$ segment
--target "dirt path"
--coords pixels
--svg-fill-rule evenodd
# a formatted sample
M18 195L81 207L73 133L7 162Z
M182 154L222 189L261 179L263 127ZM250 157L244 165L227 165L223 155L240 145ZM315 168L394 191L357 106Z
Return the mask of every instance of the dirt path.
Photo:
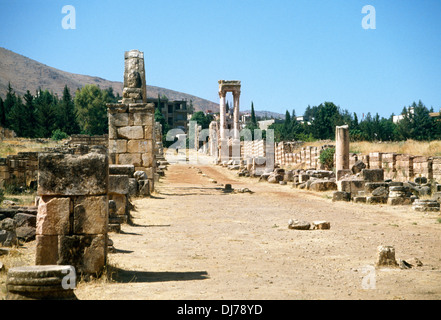
M79 284L76 293L79 299L184 299L359 299L441 299L441 224L437 222L439 215L413 212L409 207L374 206L349 203L333 203L326 195L302 191L287 186L258 183L256 179L236 177L234 172L218 166L196 166L175 164L170 166L164 178L157 185L157 193L154 198L133 200L136 210L132 212L135 226L123 225L121 234L109 234L118 252L109 254L109 264L113 267L114 281L100 281ZM423 262L423 266L410 269L373 269L378 245L391 245L395 247L397 258L413 263L415 257ZM287 229L289 218L311 221L326 220L331 222L331 230L298 231ZM234 188L248 188L255 193L224 193L221 186L230 182ZM363 287L368 276L376 281Z

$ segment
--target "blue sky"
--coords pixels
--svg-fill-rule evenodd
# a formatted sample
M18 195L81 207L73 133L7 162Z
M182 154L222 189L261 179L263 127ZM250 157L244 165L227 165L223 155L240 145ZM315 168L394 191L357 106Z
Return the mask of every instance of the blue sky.
M69 72L96 76L115 81L123 81L123 52L133 49L144 50L148 84L192 94L215 102L219 101L217 80L242 80L241 110L249 109L252 100L256 109L283 113L294 110L301 116L307 106L329 101L360 116L369 112L386 117L400 113L403 107L421 99L428 108L441 109L441 0L394 0L386 1L362 0L276 0L272 1L252 0L162 0L158 1L140 0L125 1L103 0L0 0L0 46L56 68ZM376 11L376 30L362 29L362 8L366 5L373 5ZM62 29L62 8L65 4L75 6L76 30Z

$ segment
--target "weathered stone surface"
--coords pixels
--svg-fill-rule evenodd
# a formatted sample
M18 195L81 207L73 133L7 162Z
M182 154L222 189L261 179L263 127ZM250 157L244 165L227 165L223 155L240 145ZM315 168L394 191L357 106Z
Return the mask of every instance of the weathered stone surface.
M74 217L73 230L74 234L86 234L90 235L103 234L107 233L108 215L108 195L103 196L97 196L79 197L75 199L74 206Z
M288 223L288 227L289 229L300 230L309 230L311 226L311 224L310 223L305 221L294 220L290 219Z
M109 165L109 175L126 175L130 178L134 176L133 175L135 171L135 166L133 165L119 165L111 164L113 165Z
M119 194L123 194L125 195L129 193L129 176L125 175L109 175L109 187L108 191L110 195L112 193Z
M127 151L130 153L151 153L153 149L152 146L153 148L151 141L143 140L129 140L127 144Z
M312 224L312 229L317 230L327 230L331 228L330 222L326 221L313 221Z
M353 202L356 203L366 203L367 201L366 197L364 196L354 196L353 198Z
M379 246L377 249L377 260L376 265L379 267L386 266L390 267L394 267L398 266L398 264L395 258L395 251L394 247L390 246Z
M119 140L109 140L109 152L112 153L123 153L127 152L127 140L121 139L117 139Z
M388 184L384 182L366 182L365 185L365 192L367 193L371 193L376 189L380 187L384 187L387 188L388 186Z
M136 196L138 191L138 183L136 179L134 178L130 178L129 181L129 188L128 186L129 192L129 196Z
M119 163L125 165L132 165L135 167L139 167L142 165L141 154L134 154L126 153L124 154L120 154L118 155Z
M93 275L98 274L102 271L105 264L107 251L107 235L74 235L70 236L64 235L66 236L59 236L58 242L59 248L59 259L57 264L68 265L73 265L79 274L89 274Z
M273 174L269 176L267 181L269 182L267 183L280 183L278 182L283 181L283 175L279 174Z
M57 264L58 260L58 235L54 235L50 236L46 235L40 235L36 234L36 258L35 265L53 265Z
M107 193L108 173L108 155L96 152L91 152L84 155L78 155L55 153L39 153L38 195L95 195Z
M6 286L8 291L7 300L77 300L73 290L76 286L77 279L75 269L71 266L48 265L46 266L35 266L17 267L9 269L8 273Z
M367 197L366 198L366 203L371 204L383 204L387 203L387 201L388 197L380 196L369 196Z
M70 222L69 218L71 210L71 203L70 198L62 198L42 196L39 201L38 212L37 216L36 229L36 235L54 235L69 234L70 228Z
M379 182L384 181L384 170L382 169L363 169L361 172L361 173L363 180L371 182Z
M144 139L144 131L142 126L129 126L125 127L121 127L117 129L118 137L123 139L132 140L137 140Z
M366 164L363 161L359 160L358 161L357 160L353 166L352 166L351 170L353 174L356 174L360 172L364 169L366 168Z
M309 191L310 190L318 192L321 192L333 190L337 190L337 185L335 182L327 180L314 180L309 187Z
M389 191L386 187L382 186L383 187L379 187L372 191L372 195L375 196L388 196L389 192Z
M27 241L31 241L35 239L36 231L36 215L23 213L17 213L14 217L14 219L16 223L16 229L15 229L17 237L22 240Z
M110 113L109 116L109 126L121 127L130 125L129 124L129 117L128 113Z
M349 202L351 199L351 194L350 192L340 191L337 191L333 192L333 197L332 201L334 202L339 201L345 201Z
M411 204L411 200L410 198L402 197L389 197L387 201L387 204L390 205L409 205Z
M337 182L337 190L351 193L351 195L357 195L359 191L363 191L365 187L365 181L356 179L345 178L338 181Z

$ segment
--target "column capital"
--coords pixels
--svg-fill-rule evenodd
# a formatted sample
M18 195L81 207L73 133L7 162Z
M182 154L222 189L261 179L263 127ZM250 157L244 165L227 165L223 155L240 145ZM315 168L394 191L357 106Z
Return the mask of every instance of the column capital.
M226 97L226 93L228 92L222 90L217 93L219 93L219 97L221 98L225 98Z

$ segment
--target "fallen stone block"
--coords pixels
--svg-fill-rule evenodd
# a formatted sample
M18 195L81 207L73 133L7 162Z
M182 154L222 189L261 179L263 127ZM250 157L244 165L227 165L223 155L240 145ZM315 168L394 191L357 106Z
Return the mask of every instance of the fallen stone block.
M333 197L332 201L334 202L339 201L344 201L349 202L351 199L351 194L350 192L340 191L337 191L333 192Z
M398 266L398 264L395 258L395 248L391 246L379 246L377 249L377 260L376 265L379 267L387 266L388 267L394 267Z
M313 221L312 224L312 229L315 230L326 230L330 229L330 222L324 221Z
M362 179L369 182L379 182L384 181L384 170L382 169L363 169L361 172Z
M380 196L370 196L366 197L366 203L369 204L386 204L387 202L388 197Z
M327 180L315 180L310 184L309 189L310 190L318 192L321 192L333 190L337 190L337 185L335 182Z
M311 226L312 225L308 222L304 221L294 220L290 219L288 223L288 227L289 229L300 230L309 230Z

